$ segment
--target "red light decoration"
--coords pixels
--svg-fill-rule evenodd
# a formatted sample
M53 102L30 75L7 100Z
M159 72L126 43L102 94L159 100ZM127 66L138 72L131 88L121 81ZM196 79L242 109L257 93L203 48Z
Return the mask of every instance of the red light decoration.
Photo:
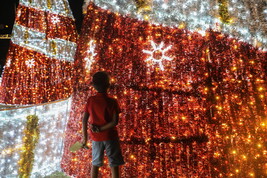
M218 32L207 31L205 36L184 29L165 27L116 14L98 7L91 3L88 7L83 26L78 47L76 66L77 73L71 114L66 131L65 149L62 161L62 168L69 175L82 178L89 177L91 157L91 150L81 150L74 153L69 151L69 146L82 138L82 116L86 98L94 92L89 83L92 74L99 70L105 70L112 74L112 86L109 93L118 99L123 112L120 116L119 130L122 148L126 163L122 168L122 177L227 177L231 176L240 177L254 177L267 176L267 144L266 133L267 129L266 106L266 82L267 54L248 44ZM110 173L106 159L105 166L101 168L101 177L108 177ZM90 70L85 68L93 49L94 56ZM166 57L173 60L164 60L163 53ZM92 49L92 39L95 45ZM160 67L159 60L162 64L163 68Z
M76 33L74 20L68 6L64 5L63 11L56 12L54 8L55 4L48 3L46 8L46 3L42 5L42 10L38 4L42 1L33 3L31 1L27 2L21 1L18 7L9 50L7 56L5 68L3 72L0 90L0 102L6 104L35 104L48 102L69 97L72 94L74 54L76 50L76 43L77 33ZM59 0L57 6L63 3ZM61 7L57 7L58 11Z

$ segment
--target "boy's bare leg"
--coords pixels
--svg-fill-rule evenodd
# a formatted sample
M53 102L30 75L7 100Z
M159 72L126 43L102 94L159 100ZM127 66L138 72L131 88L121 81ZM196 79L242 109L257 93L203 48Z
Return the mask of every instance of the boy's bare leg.
M91 170L91 178L97 178L98 176L99 167L92 165Z
M119 178L119 166L114 166L116 167L111 167L112 177L113 178Z

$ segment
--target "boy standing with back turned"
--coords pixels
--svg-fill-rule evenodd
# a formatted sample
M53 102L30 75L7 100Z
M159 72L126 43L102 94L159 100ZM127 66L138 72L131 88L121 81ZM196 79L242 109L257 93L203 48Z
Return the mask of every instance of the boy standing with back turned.
M93 87L99 92L94 96L88 98L83 119L83 132L84 138L83 143L83 147L85 147L88 139L87 130L88 119L89 121L89 128L90 126L89 134L92 141L92 157L91 178L97 178L99 167L103 166L104 149L106 151L111 169L112 174L112 178L119 178L119 166L125 163L124 162L121 152L118 133L116 127L118 123L119 116L120 110L117 100L108 96L107 91L110 85L108 73L104 72L98 72L93 75Z

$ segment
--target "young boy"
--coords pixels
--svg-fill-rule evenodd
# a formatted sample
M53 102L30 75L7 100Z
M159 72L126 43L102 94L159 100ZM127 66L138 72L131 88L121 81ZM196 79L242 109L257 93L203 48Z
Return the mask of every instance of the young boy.
M119 178L119 166L125 163L124 162L121 152L118 133L116 127L119 117L120 109L116 99L112 98L107 95L107 91L110 85L108 73L104 72L98 72L93 75L93 87L99 92L94 96L88 98L83 119L83 134L84 136L83 147L86 148L87 138L87 124L89 118L89 128L90 126L89 134L92 141L92 159L91 178L97 178L99 169L103 164L104 151L105 149L107 154L112 173L112 178Z

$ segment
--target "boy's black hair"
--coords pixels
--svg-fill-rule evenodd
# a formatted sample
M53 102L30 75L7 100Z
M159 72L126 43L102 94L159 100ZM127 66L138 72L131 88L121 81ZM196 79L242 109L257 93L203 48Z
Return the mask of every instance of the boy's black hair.
M98 92L103 93L101 92L106 92L110 85L109 81L109 77L108 73L103 71L98 71L100 72L96 72L93 76L93 80L92 82L94 87Z

